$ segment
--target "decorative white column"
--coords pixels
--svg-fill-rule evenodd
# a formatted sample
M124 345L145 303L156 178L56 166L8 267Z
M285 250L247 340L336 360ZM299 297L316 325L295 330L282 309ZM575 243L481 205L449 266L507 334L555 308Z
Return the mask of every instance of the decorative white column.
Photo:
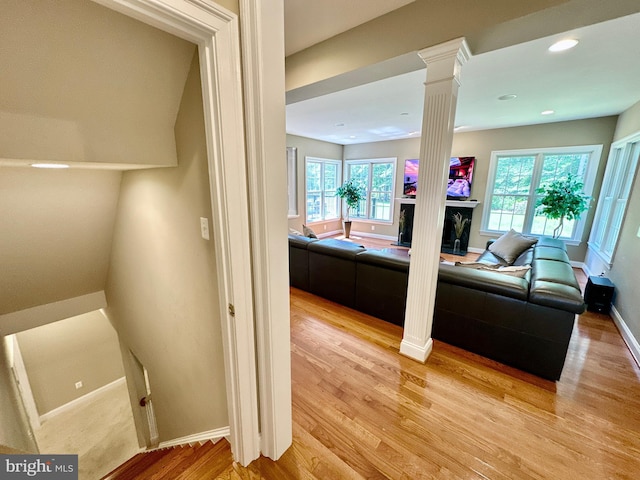
M423 50L418 53L427 66L418 181L419 189L416 199L412 240L411 258L403 339L400 348L400 353L422 362L426 361L432 349L433 342L431 336L445 208L447 180L450 160L460 72L462 66L471 55L463 37Z

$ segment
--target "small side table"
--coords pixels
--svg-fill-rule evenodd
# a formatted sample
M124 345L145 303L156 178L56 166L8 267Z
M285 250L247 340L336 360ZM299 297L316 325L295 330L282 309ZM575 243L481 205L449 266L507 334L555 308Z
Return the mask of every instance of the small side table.
M590 276L585 287L584 300L587 305L587 310L593 312L608 314L609 313L614 291L614 285L607 277L594 276Z

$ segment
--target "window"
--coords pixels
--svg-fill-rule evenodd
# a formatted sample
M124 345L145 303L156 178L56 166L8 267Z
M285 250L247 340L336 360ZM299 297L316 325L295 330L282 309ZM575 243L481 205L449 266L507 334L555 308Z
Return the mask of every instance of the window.
M622 225L637 165L640 155L640 133L631 137L614 143L611 148L595 215L589 245L601 258L611 265Z
M306 198L306 222L308 223L326 220L334 220L340 217L340 206L336 191L341 182L341 160L324 159L311 157L305 157Z
M361 201L355 211L351 213L351 218L388 222L392 222L396 158L383 158L385 159L362 160L346 160L346 178L353 180L356 185L362 188L365 193L365 199Z
M286 147L287 169L288 200L288 217L298 217L297 187L297 148L293 147Z
M561 180L572 174L584 183L584 193L590 196L593 186L596 172L602 149L602 145L582 146L544 149L492 152L486 197L486 205L483 212L482 229L483 233L494 234L512 229L526 234L537 235L552 235L558 221L549 219L536 212L536 204L541 195L536 191L555 180ZM560 238L570 241L580 241L584 227L586 211L579 220L564 221L564 228Z

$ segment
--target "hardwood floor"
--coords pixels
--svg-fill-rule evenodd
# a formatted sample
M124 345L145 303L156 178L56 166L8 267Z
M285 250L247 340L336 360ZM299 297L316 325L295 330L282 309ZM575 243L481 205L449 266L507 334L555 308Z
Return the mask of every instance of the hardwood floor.
M261 457L245 469L232 462L228 446L218 443L219 455L210 459L217 464L208 473L202 461L196 463L200 477L191 472L186 461L174 476L109 477L124 478L327 479L539 479L637 479L640 468L640 373L609 316L587 313L578 317L561 381L553 383L436 341L431 355L425 365L399 355L400 328L298 290L291 289L291 323L293 422L293 446L276 462Z

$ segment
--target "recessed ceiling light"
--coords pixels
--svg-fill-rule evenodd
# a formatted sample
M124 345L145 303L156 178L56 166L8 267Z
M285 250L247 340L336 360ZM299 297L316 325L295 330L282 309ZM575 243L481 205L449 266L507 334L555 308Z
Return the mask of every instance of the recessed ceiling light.
M349 136L350 139L353 139L358 138L354 135Z
M334 125L337 127L342 127L346 125L343 123L338 123Z
M411 136L420 134L420 131L411 131L413 132L410 132L407 134Z
M551 115L555 113L555 111L553 110L545 110L541 112L541 115Z
M454 131L458 131L466 128L468 127L465 125L454 126Z
M506 94L498 97L498 100L505 101L512 100L518 97L516 96L518 95L513 94Z
M579 42L575 39L564 39L555 43L547 49L551 52L559 52L567 50L572 48L576 46Z
M410 114L407 112L403 112L399 115L403 116L407 116Z
M69 165L65 164L57 163L36 163L30 165L35 168L52 169L64 169L69 168Z

